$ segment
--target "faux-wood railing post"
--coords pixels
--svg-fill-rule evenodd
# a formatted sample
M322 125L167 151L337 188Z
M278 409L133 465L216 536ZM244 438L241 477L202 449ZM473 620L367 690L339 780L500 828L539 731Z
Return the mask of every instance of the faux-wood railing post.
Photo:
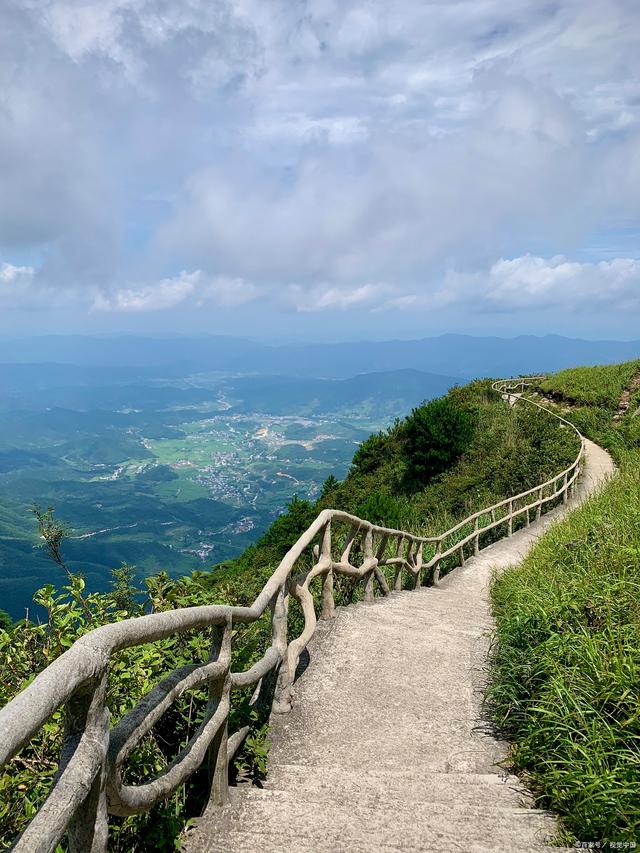
M538 504L536 510L536 521L539 522L541 518L542 511L542 507L543 487L541 486L538 491Z
M335 614L334 585L333 569L330 567L323 580L322 589L322 604L321 608L320 619L327 620L334 618ZM330 520L327 524L322 537L322 542L320 552L320 556L331 561L331 524Z
M442 542L440 539L437 543L434 566L433 577L433 585L436 586L438 585L440 577L440 556L442 552Z
M568 475L569 474L565 473L563 481L563 489L562 496L563 504L567 505L566 504L568 499Z
M479 519L477 516L474 522L474 530L476 534L474 540L474 554L477 556L480 550L479 545L479 534L478 530L479 524Z
M415 581L414 588L417 589L421 586L422 573L423 559L423 543L420 543L417 547L415 559L416 570L415 577Z
M228 715L223 724L219 728L208 749L208 762L210 781L210 795L209 800L213 805L224 806L229 802L228 769ZM231 688L229 672L222 678L218 678L209 683L209 690L208 711L214 711ZM213 627L210 660L216 660L220 657L225 641L230 642L231 626L230 618L226 624Z
M364 599L365 603L374 603L373 577L374 573L372 568L364 576L365 587L364 590ZM371 560L373 557L373 532L369 529L365 532L363 553L364 552L364 560Z
M322 589L322 604L321 608L320 619L327 620L334 618L335 614L334 585L333 570L329 569L323 580Z
M508 535L510 538L513 534L513 502L514 501L510 500L508 506L508 511L509 515L508 522Z
M365 603L373 603L375 599L373 589L373 571L368 571L364 576L365 587L364 588L364 599L363 599Z
M65 707L64 735L59 772L61 773L72 758L83 736L89 734L102 740L104 749L102 761L86 797L74 814L68 828L68 841L70 853L106 853L108 841L108 820L105 787L105 764L109 733L109 712L105 705L107 679L106 671L100 679L82 687L70 698Z
M402 567L400 563L398 563L395 570L394 591L402 591ZM398 559L402 557L403 546L404 542L404 537L400 536L398 540L395 557Z
M272 643L280 655L280 660L272 709L276 713L288 713L291 709L291 697L292 677L289 672L287 659L288 637L288 595L284 586L275 597L272 614Z

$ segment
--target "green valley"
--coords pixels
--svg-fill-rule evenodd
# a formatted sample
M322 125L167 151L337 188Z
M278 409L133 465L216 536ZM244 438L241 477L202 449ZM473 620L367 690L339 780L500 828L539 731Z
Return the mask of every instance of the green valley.
M170 376L64 368L54 365L18 365L15 372L5 371L0 396L0 607L16 618L23 617L34 593L45 581L61 581L39 548L31 506L53 507L70 528L66 552L70 567L83 573L89 589L106 590L112 569L124 563L134 565L139 579L164 569L174 578L237 556L267 528L293 497L316 498L327 476L344 477L358 443L422 400L445 390L456 380L413 371L369 375L344 381L279 377L232 377L217 373Z

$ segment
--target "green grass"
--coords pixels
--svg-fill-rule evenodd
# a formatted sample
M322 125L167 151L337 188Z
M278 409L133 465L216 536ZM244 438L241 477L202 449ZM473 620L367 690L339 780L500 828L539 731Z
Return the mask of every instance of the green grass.
M620 472L602 492L548 532L521 565L494 580L492 592L498 629L492 683L488 696L494 717L503 735L513 742L511 757L515 771L525 773L539 805L562 816L562 840L639 840L640 832L640 452L628 453Z
M580 367L561 371L547 378L540 386L544 393L569 402L605 407L615 410L618 406L622 392L628 387L635 376L640 373L640 360L634 360L625 363L592 367Z
M619 476L586 505L546 536L520 567L502 576L494 585L493 597L498 629L493 683L489 696L497 724L513 743L512 757L515 770L525 774L541 806L552 809L562 817L562 840L638 840L640 833L640 725L639 721L640 673L640 417L635 415L640 403L640 390L632 393L628 412L614 420L622 393L640 371L640 360L622 364L567 370L545 379L539 389L557 402L548 404L573 422L583 434L607 448L622 468Z

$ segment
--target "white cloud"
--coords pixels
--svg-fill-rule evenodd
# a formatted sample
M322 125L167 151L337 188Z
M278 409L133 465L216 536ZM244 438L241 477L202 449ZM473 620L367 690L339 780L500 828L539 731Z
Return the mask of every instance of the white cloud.
M198 305L211 301L226 307L240 306L253 301L260 295L259 289L253 284L241 278L226 276L214 276L204 283L196 301Z
M435 299L441 304L462 303L475 304L484 310L510 311L532 309L569 309L573 312L607 310L637 311L640 307L640 259L620 258L595 263L571 261L562 256L556 256L549 259L528 255L509 259L501 259L494 263L486 274L479 273L471 274L449 273Z
M367 284L350 288L346 287L339 288L331 285L316 285L310 288L295 284L291 284L286 288L285 300L296 308L298 312L305 313L318 312L328 310L343 310L355 307L372 307L379 303L391 290L388 286L379 284Z
M3 288L6 287L7 291L14 287L31 283L35 272L34 268L29 266L16 266L7 262L3 262L0 266L0 284Z
M133 312L142 312L163 310L177 306L193 293L200 277L200 271L193 273L182 272L178 277L170 279L164 279L159 282L136 288L123 288L107 294L98 293L94 303L94 309L100 311Z
M197 270L192 272L182 271L178 276L137 287L120 288L110 292L100 292L95 296L93 307L94 311L131 313L163 311L189 302L198 307L211 303L229 307L241 305L256 298L258 292L252 284L242 279L222 276L210 277Z
M29 292L75 294L78 317L91 306L103 314L162 312L180 305L196 314L201 305L242 306L264 296L266 311L354 310L385 305L423 310L460 301L463 293L482 293L483 305L572 305L586 287L592 304L599 289L610 288L618 303L634 293L622 272L542 260L544 274L529 262L491 270L495 259L574 253L599 234L636 226L640 217L640 56L636 46L640 15L637 0L557 0L460 0L427 4L418 0L215 0L33 0L0 5L0 249L3 257L40 258ZM486 275L448 276L444 290L439 284L449 269L487 270ZM0 279L5 306L17 294Z

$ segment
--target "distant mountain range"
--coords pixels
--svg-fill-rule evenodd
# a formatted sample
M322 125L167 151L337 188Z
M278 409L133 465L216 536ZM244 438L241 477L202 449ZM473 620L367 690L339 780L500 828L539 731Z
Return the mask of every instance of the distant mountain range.
M478 376L496 376L535 371L553 371L571 366L623 361L640 356L640 341L590 341L553 335L541 337L529 336L506 338L445 334L441 336L414 340L366 341L331 344L306 344L269 346L237 338L216 336L156 338L127 335L112 337L52 336L27 339L0 340L0 363L51 363L119 368L133 367L164 376L215 370L227 373L247 374L251 373L321 378L346 378L365 373L410 369L466 379Z

